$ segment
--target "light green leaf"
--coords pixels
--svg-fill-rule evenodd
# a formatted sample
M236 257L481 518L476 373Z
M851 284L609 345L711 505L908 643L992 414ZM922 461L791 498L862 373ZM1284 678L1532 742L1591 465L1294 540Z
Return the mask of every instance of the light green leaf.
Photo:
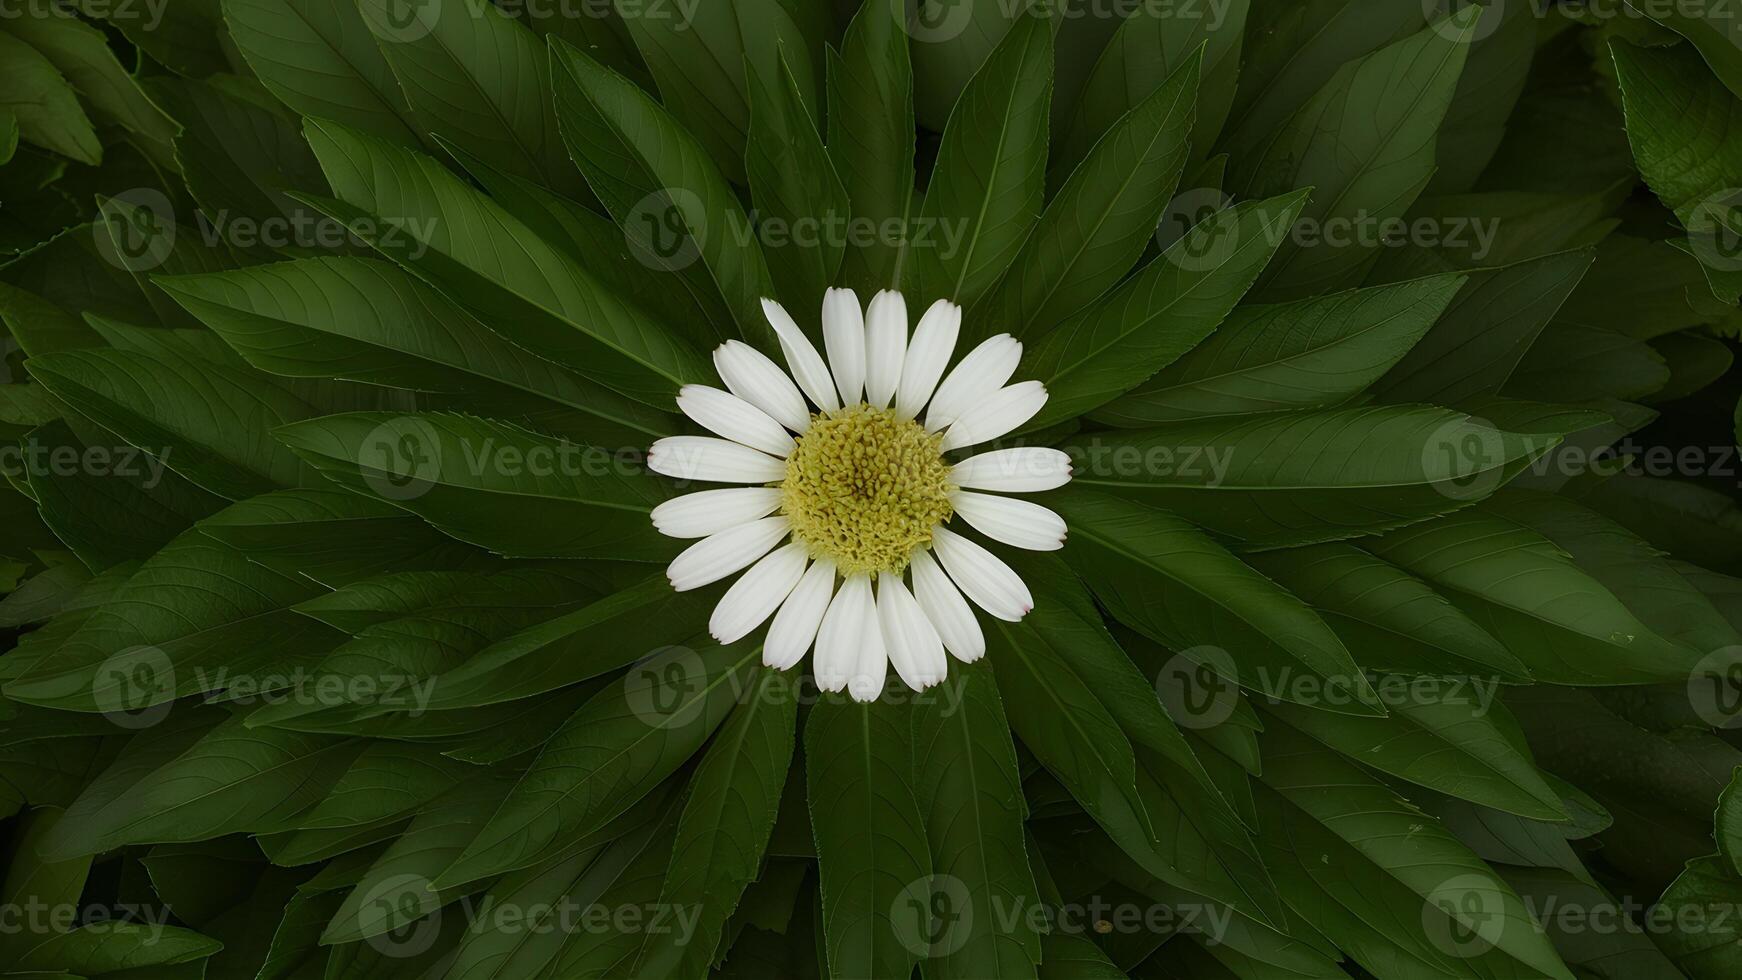
M750 134L746 163L752 195L758 206L758 219L765 229L781 228L784 234L764 242L771 278L790 308L806 313L821 310L824 291L833 285L844 255L845 241L834 223L849 216L848 195L822 142L811 109L807 108L791 69L782 58L776 76L764 81L752 80Z
M74 90L50 61L25 41L6 33L0 33L0 93L0 109L11 113L17 121L20 137L24 141L92 166L101 164L103 148Z
M649 513L665 496L662 486L640 470L629 470L611 452L554 439L512 425L462 415L430 414L353 413L323 417L277 430L278 438L333 481L419 515L452 536L511 557L580 557L648 561L667 559L675 549L653 529Z
M1194 54L1159 87L1111 124L1049 204L1001 282L974 312L1019 337L1049 329L1090 304L1118 282L1149 244L1164 208L1175 191L1188 156L1201 63Z
M1384 402L1430 402L1461 405L1477 396L1497 393L1504 387L1536 338L1592 267L1592 253L1587 250L1554 254L1497 269L1474 271L1423 339L1371 387L1376 396Z
M248 371L159 351L99 349L61 352L30 360L32 375L50 391L129 443L208 491L236 500L279 488L312 485L319 477L270 438L270 429L314 415L313 408L282 389L258 381Z
M805 730L806 772L810 814L817 849L822 909L821 942L825 945L827 976L839 979L909 975L939 929L933 919L935 886L916 782L912 707L887 701L855 703L836 696L813 706Z
M1313 197L1302 213L1302 219L1326 230L1338 223L1401 217L1426 186L1433 172L1437 130L1446 113L1471 46L1470 40L1483 9L1471 6L1432 26L1344 67L1254 154L1233 157L1232 184L1252 196L1265 196L1304 186L1314 187ZM1257 287L1267 299L1292 299L1355 284L1379 253L1373 247L1308 248L1297 240L1285 243Z
M306 133L336 194L348 207L331 208L341 217L366 219L376 226L366 240L389 256L445 284L445 291L513 341L628 396L664 409L680 384L708 377L704 358L681 337L603 287L596 277L431 158L331 123L310 121Z
M1365 668L1379 671L1428 674L1451 672L1482 677L1496 676L1512 680L1527 680L1530 674L1521 661L1424 581L1352 544L1335 542L1297 548L1269 551L1245 557L1253 567L1315 608Z
M532 396L580 412L591 419L584 427L597 435L588 442L603 446L631 445L676 432L671 416L597 388L576 373L512 345L430 286L387 263L363 259L325 258L258 266L204 276L181 276L155 281L259 369L289 377L337 378L420 390L473 395L497 402Z
M768 267L750 223L726 178L691 135L644 93L567 43L555 42L551 50L558 116L569 151L608 211L624 229L634 258L656 269L678 273L707 308L719 296L736 323L739 335L769 350L777 349L759 302L773 293Z
M1123 113L1146 100L1169 77L1203 52L1202 82L1195 94L1195 119L1191 139L1194 159L1203 159L1216 142L1234 100L1250 0L1232 0L1209 15L1183 16L1184 8L1142 5L1121 23L1097 61L1085 85L1066 135L1055 150L1052 168L1056 183L1069 174Z
M1375 533L1452 511L1484 498L1558 441L1556 436L1505 432L1460 413L1423 406L1398 406L1293 412L1176 423L1109 436L1081 437L1065 447L1077 465L1073 483L1171 509L1207 529L1259 548L1311 543Z
M1392 368L1428 332L1466 281L1463 276L1447 275L1352 291L1280 305L1240 307L1207 339L1128 394L1091 414L1097 421L1129 427L1206 417L1332 406L1355 397Z
M576 837L591 833L628 808L692 757L739 700L759 649L739 647L714 648L701 655L687 648L675 647L630 671L622 681L604 688L550 736L530 768L509 793L477 838L435 879L438 887L463 884L531 865L550 856Z
M746 699L736 706L698 764L678 826L669 868L661 889L660 902L672 908L698 910L693 931L650 932L634 967L637 974L682 976L708 968L723 937L728 941L727 922L746 888L758 875L793 755L798 704L791 678L763 667L746 674Z
M392 27L407 13L391 0L358 0L362 18L369 26L421 130L455 141L491 164L559 190L582 191L583 184L565 150L554 119L548 62L540 39L520 19L484 0L437 0L414 7L412 24L403 32Z
M903 247L914 194L915 145L914 82L903 10L888 2L863 4L845 31L839 54L829 54L828 151L849 198L853 220L867 222L876 234L870 244L851 243L843 264L843 285L865 292L899 285ZM893 241L885 233L893 222L902 235Z
M972 307L1014 261L1041 210L1045 186L1045 165L1052 71L1050 26L1044 17L1024 12L967 85L950 116L918 220L928 239L911 243L907 265L915 293L925 298L948 298L965 307Z
M941 698L929 698L914 708L915 788L929 846L933 872L945 880L959 881L966 887L968 904L961 920L946 926L938 953L925 968L941 980L1034 976L1042 942L1025 915L1008 924L998 914L1033 900L1035 885L1024 840L1025 802L1010 727L990 664L984 661L969 665L952 664L950 677L939 690L960 696L954 705ZM965 938L953 933L967 928Z
M1047 381L1050 396L1046 407L1030 426L1036 428L1093 410L1136 387L1208 336L1237 304L1269 260L1307 197L1304 191L1269 200L1239 204L1211 215L1098 303L1046 333L1024 356L1023 372Z
M1546 538L1514 519L1487 508L1475 508L1448 515L1432 522L1394 531L1366 543L1367 549L1429 582L1522 661L1539 681L1561 684L1612 684L1687 681L1700 654L1663 639L1636 618L1610 591Z
M410 120L410 105L379 48L373 30L354 0L224 0L224 13L231 37L264 86L298 114L331 119L414 148L423 144Z
M1344 710L1377 714L1377 700L1336 634L1302 601L1271 582L1186 521L1141 503L1074 489L1051 500L1073 530L1073 543L1064 556L1119 621L1218 673L1235 672L1227 680L1280 698L1300 697L1288 679L1302 670L1334 687L1352 702ZM1191 655L1207 646L1223 649L1222 656ZM1238 660L1229 657L1226 651L1238 651Z

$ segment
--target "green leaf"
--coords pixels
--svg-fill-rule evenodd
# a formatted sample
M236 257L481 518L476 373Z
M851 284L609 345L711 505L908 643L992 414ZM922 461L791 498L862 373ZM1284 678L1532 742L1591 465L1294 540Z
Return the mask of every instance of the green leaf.
M25 142L63 155L94 167L102 162L103 148L74 90L50 61L24 40L6 33L0 35L0 93L0 109L9 112L17 121L20 137Z
M365 259L325 258L258 266L203 276L181 276L155 281L259 369L288 377L337 378L419 390L474 395L499 402L528 395L584 414L595 445L630 445L676 432L670 415L598 389L580 375L512 345L434 289L388 263Z
M1401 217L1427 184L1433 172L1437 130L1449 107L1482 9L1471 6L1422 31L1345 66L1253 155L1235 157L1232 184L1251 196L1267 196L1298 187L1314 187L1313 196L1301 219L1325 230L1339 223ZM1292 240L1283 246L1257 287L1267 299L1292 299L1355 284L1378 253L1373 247L1310 248Z
M439 755L434 749L405 743L382 740L369 742L315 807L298 817L297 825L300 830L327 830L357 827L407 815L459 785L471 773L467 766Z
M12 18L7 27L9 33L28 44L55 66L100 119L114 123L149 142L153 159L167 157L168 145L177 130L171 119L146 96L115 55L104 32L77 18L56 16L27 16Z
M203 534L283 575L307 578L333 588L389 571L478 568L487 557L480 550L446 537L415 516L365 496L330 487L265 494L231 506L199 524ZM297 610L306 610L308 602L298 602Z
M710 590L676 594L662 573L611 594L586 607L526 629L490 645L463 664L441 676L432 693L431 708L444 709L489 705L541 694L608 673L704 631L708 615L717 599Z
M1523 736L1509 716L1493 700L1497 681L1482 685L1477 678L1417 679L1396 676L1379 681L1408 694L1385 699L1391 714L1382 718L1357 718L1280 703L1265 709L1319 742L1374 769L1453 796L1533 819L1555 821L1569 818L1559 797L1548 785L1523 747Z
M435 911L462 893L453 889L438 889L432 885L433 878L467 847L484 826L512 781L484 776L472 778L424 808L374 862L353 887L322 933L321 943L331 945L386 935Z
M891 2L863 4L847 28L838 54L829 54L828 151L848 197L853 221L869 223L874 235L869 243L850 242L843 266L843 284L865 292L899 285L906 228L914 197L915 144L914 83L904 12ZM902 234L894 240L886 234L893 222Z
M834 697L822 700L812 708L805 730L806 771L810 816L816 842L828 977L840 978L907 976L927 952L929 939L940 933L933 919L935 884L916 782L912 707L884 700L867 704Z
M611 452L557 440L512 425L461 415L433 414L350 413L323 417L276 430L284 443L335 482L417 514L455 538L513 557L584 557L648 561L667 559L674 548L653 529L649 513L665 495L660 485L638 470L629 470Z
M1589 250L1550 255L1498 269L1474 271L1422 340L1371 387L1382 402L1431 402L1460 405L1477 396L1497 393L1503 388L1534 341L1579 284L1593 263Z
M75 711L100 712L130 724L162 717L162 705L180 695L216 690L229 680L293 655L323 650L339 637L322 625L288 608L322 590L308 581L278 574L193 529L182 534L149 560L58 647L53 657L46 657L5 687L8 698Z
M43 842L63 817L62 811L43 808L34 810L21 817L7 860L7 869L0 885L0 900L21 909L28 903L36 903L49 908L76 907L86 885L93 860L88 855L57 861L45 859L40 851ZM0 934L0 952L13 964L40 939L41 931L65 932L53 923L43 923L31 928L9 930ZM40 925L49 925L49 930L42 930Z
M61 352L30 360L30 371L40 383L125 441L210 492L236 500L278 488L311 485L318 476L269 437L271 428L315 414L313 408L282 389L260 383L250 373L161 351L98 349Z
M1688 39L1705 62L1705 69L1710 70L1737 98L1742 98L1742 53L1737 50L1742 37L1731 11L1721 6L1695 5L1654 8L1645 3L1636 7L1630 4L1629 10L1637 10Z
M1344 757L1312 744L1279 722L1263 735L1266 768L1262 779L1288 803L1268 806L1265 831L1295 842L1305 873L1336 902L1373 929L1395 936L1443 972L1457 976L1459 959L1504 960L1489 969L1572 980L1522 901L1497 874L1438 825ZM1333 933L1327 933L1366 967L1383 975L1396 971L1383 969ZM1296 910L1324 932L1310 905L1298 904ZM1300 826L1275 825L1276 818Z
M1202 83L1194 94L1196 106L1191 138L1196 159L1204 158L1217 140L1234 98L1250 0L1235 0L1207 16L1182 16L1183 11L1148 5L1138 7L1120 25L1100 55L1085 85L1065 138L1059 141L1052 168L1058 178L1071 173L1094 145L1127 110L1145 101L1164 81L1202 53Z
M202 840L236 832L266 832L287 828L299 813L321 799L363 747L355 740L247 727L238 715L226 720L76 822L64 821L46 847L52 853L68 855L99 852L127 844Z
M1179 422L1123 434L1082 438L1065 447L1077 464L1073 483L1171 509L1209 530L1260 548L1312 543L1376 533L1461 508L1488 495L1559 441L1556 436L1505 432L1464 414L1423 405L1337 409ZM1289 446L1287 454L1273 451L1277 445Z
M1051 500L1073 529L1073 545L1064 555L1117 620L1221 674L1242 686L1286 699L1301 696L1289 679L1302 670L1353 699L1346 710L1367 714L1382 710L1360 671L1334 632L1302 601L1271 582L1186 521L1141 503L1074 489ZM1205 646L1222 649L1221 657L1200 652ZM1225 651L1239 651L1238 665Z
M960 882L966 889L967 909L952 909L963 917L945 928L926 970L939 978L1032 977L1041 953L1041 939L1025 915L1009 923L998 915L1032 900L1036 892L1022 831L1026 812L1010 727L989 662L954 666L943 690L960 696L955 704L931 697L914 708L915 781L933 872L939 880ZM967 928L966 937L954 933Z
M328 118L414 148L423 144L410 119L410 106L356 0L224 0L224 13L231 37L264 86L300 115Z
M1094 420L1129 427L1223 415L1235 415L1332 406L1349 400L1369 387L1411 351L1436 322L1465 282L1463 276L1445 275L1272 306L1240 307L1207 339L1128 394L1092 413Z
M742 182L744 154L749 123L746 48L740 27L740 0L696 5L680 16L674 7L666 9L666 16L646 16L647 11L630 0L613 0L656 84L660 99L698 152L708 154L728 179ZM566 45L553 45L555 51Z
M764 666L749 674L746 699L735 707L699 763L679 822L670 865L660 892L660 902L676 909L700 910L693 932L648 933L634 971L679 976L706 969L712 962L731 915L746 887L758 877L794 750L797 703L791 679Z
M1208 336L1236 305L1268 261L1305 200L1305 191L1270 200L1244 203L1216 212L1099 302L1045 334L1024 357L1022 372L1046 380L1050 395L1046 408L1030 425L1034 428L1071 418L1101 406L1136 387Z
M1528 669L1493 637L1424 581L1362 549L1346 543L1327 543L1305 547L1271 551L1248 556L1246 560L1264 575L1314 607L1365 668L1388 672L1432 674L1445 672L1519 680L1529 679Z
M528 347L630 397L664 409L681 384L707 377L703 357L688 343L606 289L589 272L431 158L328 122L310 121L306 133L337 196L349 207L332 209L375 226L366 239L387 255L444 283L445 291L517 344Z
M1661 638L1635 617L1607 588L1576 564L1570 556L1534 530L1492 509L1478 507L1372 539L1367 549L1429 582L1522 661L1539 681L1560 684L1611 684L1687 681L1700 654Z
M580 190L582 183L564 148L554 117L548 64L541 41L520 19L484 0L438 0L415 7L412 22L405 30L395 29L407 11L394 7L394 0L359 0L361 16L377 37L378 45L422 130L455 141L487 162L555 189Z
M1142 253L1176 187L1188 156L1201 62L1193 56L1149 95L1111 125L1047 207L1001 282L975 311L1020 337L1048 329L1085 308L1118 282Z
M1622 333L1607 329L1552 322L1524 355L1502 393L1510 396L1542 401L1578 403L1604 397L1641 398L1662 390L1671 381L1671 372L1661 356L1647 344Z
M509 793L477 838L435 879L438 888L467 883L537 863L574 838L592 832L627 809L690 758L722 722L740 696L758 649L737 647L714 648L704 655L676 646L630 671L623 681L601 690L550 736L530 768Z
M211 956L223 947L218 941L183 928L116 920L95 923L43 940L12 965L25 977L39 971L52 976L81 977L127 976L142 971L201 960Z
M746 164L749 184L764 229L781 229L780 237L765 241L771 278L793 310L821 311L824 291L833 285L847 244L834 223L849 216L848 195L822 142L810 110L804 105L797 80L783 58L777 76L764 82L752 81L750 135Z
M646 94L567 43L556 42L551 48L558 117L569 151L610 214L624 228L633 258L656 269L678 273L707 308L722 299L741 336L769 350L777 349L760 304L772 291L769 269L750 224L726 177L690 135Z
M1015 259L1040 212L1045 188L1045 163L1052 74L1050 27L1044 17L1024 12L967 85L951 113L918 220L928 239L909 244L912 290L925 298L943 297L970 308L991 288Z

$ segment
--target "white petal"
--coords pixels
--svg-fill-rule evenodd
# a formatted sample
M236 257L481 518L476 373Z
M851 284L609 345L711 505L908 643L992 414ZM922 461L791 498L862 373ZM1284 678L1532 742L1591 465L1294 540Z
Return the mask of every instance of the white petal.
M666 572L675 591L688 591L713 583L746 567L770 551L790 531L788 520L783 516L773 516L724 530L693 544L672 561Z
M950 479L957 487L1004 492L1039 492L1058 488L1071 481L1071 457L1059 450L1041 447L1019 447L986 452L966 459L952 467Z
M837 692L846 689L858 671L865 633L876 624L869 577L861 573L847 578L837 592L822 620L817 639L813 670L818 687L825 692Z
M991 441L1014 431L1038 414L1047 401L1048 393L1042 382L1030 380L1003 388L967 408L950 426L941 444L942 452Z
M946 649L958 659L966 663L975 662L984 655L986 648L983 632L974 614L957 588L927 552L917 552L911 562L915 600L938 633Z
M781 494L777 488L761 487L739 487L695 492L671 499L655 507L650 515L659 533L676 538L701 538L740 524L748 523L769 515L780 506Z
M850 289L829 289L825 295L822 317L825 346L836 387L844 404L851 406L861 402L865 377L865 317L857 295Z
M1021 359L1023 348L1021 343L1007 334L1000 334L983 342L961 360L939 386L927 412L925 426L928 431L936 431L951 423L966 409L1003 386L1014 373Z
M820 354L780 304L770 299L762 299L765 315L776 333L794 380L815 405L825 411L833 411L839 407L833 379Z
M735 341L728 341L715 350L713 357L717 372L732 393L761 409L793 431L802 433L809 428L810 412L802 394L789 376L773 360L749 345Z
M734 583L716 605L709 623L710 634L722 644L734 643L762 624L780 606L800 580L805 570L807 555L803 545L791 543L770 553L759 561Z
M866 401L875 408L889 407L900 381L907 346L908 318L905 299L899 291L883 290L872 298L866 316Z
M677 399L679 409L698 424L727 439L784 458L795 449L795 442L783 426L760 408L731 393L707 386L691 384L680 389Z
M855 671L849 681L848 690L854 700L866 703L877 700L884 690L889 663L886 645L867 577L867 585L863 595L865 625L860 640L860 648Z
M976 543L942 527L934 529L933 539L934 549L950 577L968 598L995 617L1012 622L1020 621L1033 607L1032 596L1020 577L1004 562Z
M815 641L819 626L829 606L834 590L835 566L831 560L819 559L812 564L775 615L764 641L763 664L778 670L786 670L797 664Z
M1062 548L1067 531L1064 519L1049 509L1029 501L986 494L958 491L950 495L951 503L957 513L973 527L991 539L1016 547L1036 551L1053 551Z
M962 308L947 300L938 300L924 314L915 330L907 350L897 394L896 411L899 417L909 419L917 417L933 394L954 350L962 319Z
M877 585L877 610L890 663L907 686L916 691L922 691L944 680L947 672L947 661L939 635L899 576L886 574L880 575Z
M676 479L731 483L769 483L785 479L785 461L728 440L701 436L674 436L658 439L648 451L647 464L653 471Z

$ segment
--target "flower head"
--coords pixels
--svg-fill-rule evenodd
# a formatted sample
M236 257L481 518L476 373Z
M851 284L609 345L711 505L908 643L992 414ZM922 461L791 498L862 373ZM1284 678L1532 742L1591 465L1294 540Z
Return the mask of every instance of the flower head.
M900 292L880 291L864 309L852 290L832 289L821 312L826 360L778 303L765 299L763 307L780 343L787 370L751 346L731 340L713 355L726 390L691 384L678 393L679 409L718 437L680 436L658 440L648 453L651 469L671 477L739 486L690 493L656 507L652 519L662 534L699 540L672 561L667 574L678 591L702 587L747 569L716 605L709 631L722 643L736 642L769 621L763 663L782 671L796 665L814 645L818 686L866 701L879 697L890 665L911 689L923 690L945 679L948 653L967 663L985 654L984 636L968 600L997 618L1017 622L1034 606L1028 588L1008 565L954 527L956 517L989 539L1031 551L1061 548L1066 525L1048 508L997 494L1051 490L1070 481L1069 457L1054 449L1022 446L951 460L958 451L1007 435L1033 419L1048 395L1039 381L1009 383L1021 358L1022 344L1005 334L981 343L947 372L961 326L961 308L943 299L931 305L909 337L906 303Z

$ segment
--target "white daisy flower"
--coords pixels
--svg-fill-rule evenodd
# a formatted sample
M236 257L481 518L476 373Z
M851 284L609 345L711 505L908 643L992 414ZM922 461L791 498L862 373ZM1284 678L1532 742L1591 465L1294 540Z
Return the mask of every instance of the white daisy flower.
M668 576L677 591L702 587L741 572L711 614L710 633L723 644L738 641L768 622L762 661L773 669L791 669L815 646L814 672L820 688L870 702L881 694L889 666L908 687L922 691L946 678L947 654L971 663L985 654L984 635L968 601L1001 620L1018 621L1033 608L1032 595L1016 573L990 551L946 526L957 517L992 541L1030 550L1057 550L1067 534L1064 520L1043 506L999 494L1047 491L1070 482L1069 457L1056 449L1029 447L990 451L951 462L950 454L1005 436L1035 417L1048 397L1040 381L1010 383L1023 349L1009 334L992 337L970 352L946 374L962 322L962 308L940 299L922 316L910 339L906 301L898 291L880 291L865 308L850 289L830 289L823 303L824 358L779 303L762 301L788 370L749 345L730 340L713 354L726 390L689 384L676 399L683 413L719 437L683 436L660 439L648 452L649 467L674 478L741 486L692 493L661 504L651 514L657 530L674 538L699 539L669 565Z

